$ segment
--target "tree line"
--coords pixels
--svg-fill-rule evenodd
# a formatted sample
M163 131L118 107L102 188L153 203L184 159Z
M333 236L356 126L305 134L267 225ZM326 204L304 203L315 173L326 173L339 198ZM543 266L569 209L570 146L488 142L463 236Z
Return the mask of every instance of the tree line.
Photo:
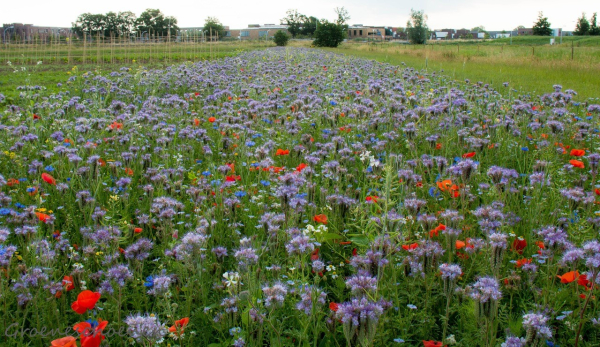
M584 12L581 17L577 21L576 28L573 34L579 36L600 36L600 29L597 24L597 13L593 13L589 21Z
M170 16L166 16L158 9L147 9L137 17L132 11L118 12L109 12L105 14L98 14L86 13L79 15L76 22L72 23L72 31L80 36L103 37L129 37L133 35L160 35L165 36L169 33L174 36L178 29L176 17Z

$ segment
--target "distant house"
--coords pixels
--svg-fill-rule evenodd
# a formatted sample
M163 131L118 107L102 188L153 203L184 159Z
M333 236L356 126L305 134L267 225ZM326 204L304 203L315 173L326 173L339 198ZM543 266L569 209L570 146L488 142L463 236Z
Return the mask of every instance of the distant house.
M248 28L240 29L236 29L226 30L225 36L242 40L250 40L267 39L273 37L277 31L281 30L288 33L287 26L285 25L263 24L265 25L253 24L249 24Z
M48 41L52 38L57 38L61 36L67 36L71 35L71 28L57 27L47 27L35 26L32 24L13 23L9 24L4 24L0 29L0 38L1 42L8 42L12 40L17 40L20 42Z
M469 30L465 29L458 29L454 34L454 39L463 39L472 38L472 35L471 35Z
M373 38L381 40L385 39L385 26L365 26L361 24L355 24L348 27L347 36L348 39L353 39L362 38L366 39L369 38Z
M518 31L518 36L534 35L533 34L533 28L519 28Z
M449 39L452 37L451 33L450 33L446 31L432 31L430 39L433 40L444 40Z
M493 39L504 38L509 38L512 36L517 36L518 34L519 33L515 30L516 31L509 31L503 30L505 31L488 31L489 38Z

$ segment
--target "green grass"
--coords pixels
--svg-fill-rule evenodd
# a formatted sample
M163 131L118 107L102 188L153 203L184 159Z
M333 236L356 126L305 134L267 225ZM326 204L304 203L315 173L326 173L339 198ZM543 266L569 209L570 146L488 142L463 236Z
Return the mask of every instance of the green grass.
M461 80L481 81L489 84L502 92L504 82L509 82L511 88L524 91L533 95L551 92L553 84L560 84L566 89L572 89L579 93L577 100L600 97L600 47L577 47L572 50L570 46L557 47L553 46L528 47L522 46L509 46L463 45L459 46L445 45L433 45L423 46L391 44L345 44L331 51L397 65L404 63L419 70L442 72L454 79Z
M273 42L244 42L228 42L192 44L167 43L130 45L124 44L116 44L88 45L84 48L82 44L40 45L0 45L0 90L10 101L18 96L20 92L17 87L25 85L37 85L45 87L51 91L58 90L57 83L64 83L70 77L69 73L75 65L81 71L97 71L109 73L122 67L136 67L140 65L150 68L163 68L181 62L223 58L236 55L244 51L273 46ZM7 64L10 60L11 65Z
M599 37L565 37L563 45L537 45L548 38L527 36L513 38L513 45L502 44L506 39L474 43L469 41L436 43L428 46L402 45L394 43L380 44L367 44L347 43L331 51L398 65L403 64L421 70L441 72L456 80L482 81L501 91L505 90L501 83L510 82L510 87L534 95L551 92L553 84L561 84L566 89L572 89L578 92L577 101L600 97L600 47L585 43L600 42ZM234 55L243 50L266 48L265 42L223 42L209 47L209 45L165 44L120 46L114 45L86 48L85 54L81 46L4 46L0 51L0 59L4 60L0 68L0 92L10 98L18 97L16 87L27 84L38 85L51 89L68 78L68 71L75 65L86 71L97 70L109 72L123 66L135 66L164 67L178 62L218 58ZM24 66L27 70L16 73L5 63L10 59L14 66L20 68ZM294 46L309 46L309 42L292 42ZM40 60L44 61L42 65L36 66L30 65Z

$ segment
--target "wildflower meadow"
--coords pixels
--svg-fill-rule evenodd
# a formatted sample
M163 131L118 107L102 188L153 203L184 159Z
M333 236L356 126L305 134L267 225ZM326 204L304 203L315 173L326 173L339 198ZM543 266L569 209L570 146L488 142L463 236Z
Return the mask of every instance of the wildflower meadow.
M275 48L241 53L236 56L154 69L139 66L117 67L110 73L72 69L64 81L50 90L27 79L18 98L0 97L0 346L398 346L600 346L600 288L600 186L597 182L600 165L600 104L552 84L542 96L515 91L508 82L499 90L482 82L454 79L442 74L305 48Z

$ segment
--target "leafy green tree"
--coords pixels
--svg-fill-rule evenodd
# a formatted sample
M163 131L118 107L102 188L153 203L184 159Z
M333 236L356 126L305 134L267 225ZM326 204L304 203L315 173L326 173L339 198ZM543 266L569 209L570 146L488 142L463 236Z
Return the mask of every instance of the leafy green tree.
M118 32L123 36L128 36L132 35L135 29L136 20L136 16L133 12L130 11L118 12Z
M343 42L345 35L345 30L343 26L338 24L329 22L326 20L322 20L319 24L315 32L315 39L312 44L318 47L337 47Z
M104 35L105 37L109 37L113 36L116 37L120 36L119 27L120 22L120 18L118 17L117 13L113 12L108 12L105 16Z
M208 17L205 21L205 23L203 29L204 33L208 36L213 35L211 36L217 40L218 40L224 37L225 36L225 32L224 27L220 21L215 17Z
M286 46L289 40L289 35L283 31L282 30L278 30L275 34L274 37L274 41L277 46Z
M106 16L102 14L97 14L85 13L78 16L78 17L75 23L72 23L72 29L76 34L81 36L85 35L90 36L95 38L99 35L104 36Z
M583 13L580 19L579 17L578 19L575 30L572 35L580 36L589 35L590 33L590 25L589 21L585 18L585 13Z
M590 21L590 35L597 36L599 36L600 34L600 29L597 24L597 13L594 13Z
M408 39L411 43L416 44L425 44L427 40L428 32L428 28L426 22L427 18L423 10L419 11L415 11L414 9L411 9L410 19L408 21L406 30L408 35Z
M301 14L295 9L286 11L286 16L281 21L281 23L287 25L289 33L294 37L301 33L302 25L305 21L307 17Z
M170 31L171 35L175 35L178 29L177 24L177 19L170 16L166 17L159 9L147 9L140 15L136 22L138 32L146 32L150 33L154 35L161 35L165 36Z
M112 37L129 36L134 31L136 22L136 17L134 13L127 11L118 13L110 12L106 14L95 14L85 13L79 16L76 22L72 24L72 30L78 35L83 36L84 34L95 38L99 35L106 37Z
M548 18L543 16L543 12L540 11L536 22L533 27L533 35L542 36L551 36L552 34L551 24L549 23Z
M313 36L316 29L317 28L318 20L317 18L313 16L307 17L305 15L304 19L304 23L303 21L302 26L300 33L302 35L309 36Z
M348 22L351 18L348 11L343 7L339 8L337 6L334 10L337 16L336 22L335 23L343 27L344 30L347 30L348 26Z

